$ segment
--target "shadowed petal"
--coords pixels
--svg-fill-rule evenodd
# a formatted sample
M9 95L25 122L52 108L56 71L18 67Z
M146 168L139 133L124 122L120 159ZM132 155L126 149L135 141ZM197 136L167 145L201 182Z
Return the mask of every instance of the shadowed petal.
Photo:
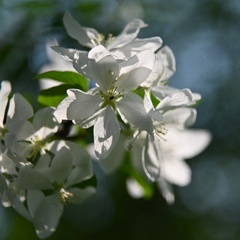
M67 31L68 35L75 39L82 45L91 48L95 46L91 40L97 38L98 34L99 35L98 31L92 28L88 28L82 27L68 12L66 13L65 14L63 20L64 25Z
M116 60L115 59L108 51L108 50L101 45L99 45L91 50L89 53L89 68L91 72L91 76L105 93L111 88L116 78L118 77L119 73L119 67Z
M18 130L19 126L20 123L28 119L33 116L33 111L32 107L28 101L21 95L19 94L15 94L10 101L6 125L9 130L14 131Z
M158 147L156 146L154 141L151 141L149 136L147 136L146 143L143 148L142 153L142 159L143 167L144 171L148 178L152 181L158 181L160 177L160 156Z
M57 181L59 183L64 183L71 171L72 167L72 160L70 151L63 147L55 156L52 161L51 168L51 172L56 182Z
M127 122L131 123L136 126L136 127L146 131L150 134L152 134L153 130L153 126L152 121L150 117L147 113L143 105L143 100L137 95L133 93L129 92L130 93L125 94L123 98L120 100L116 102L117 109L124 121Z
M0 110L0 127L3 128L3 124L5 113L6 108L8 101L8 97L11 91L11 83L8 81L2 81L1 85L0 94L0 101L1 105Z
M93 115L99 108L101 104L102 100L101 101L100 95L95 94L95 95L88 93L86 93L80 90L76 89L70 89L72 90L68 90L68 94L71 93L75 95L75 99L70 103L68 108L67 109L67 118L70 120L84 119L89 117Z
M117 118L113 110L109 105L101 114L98 118L94 126L94 143L95 153L97 157L97 158L102 159L106 158L110 153L117 142L120 135L120 129Z

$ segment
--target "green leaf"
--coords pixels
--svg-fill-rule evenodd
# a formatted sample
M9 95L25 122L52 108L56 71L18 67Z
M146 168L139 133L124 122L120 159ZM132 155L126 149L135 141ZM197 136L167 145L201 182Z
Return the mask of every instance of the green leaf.
M38 97L38 102L41 106L45 107L46 106L50 106L57 107L60 102L66 97L67 97L67 90L71 88L80 88L79 85L63 84L61 85L47 89L41 91Z
M68 84L76 85L80 86L78 88L82 89L83 91L87 91L88 87L88 83L87 79L80 74L75 72L67 71L50 71L39 74L33 78L35 79L50 79L54 80Z

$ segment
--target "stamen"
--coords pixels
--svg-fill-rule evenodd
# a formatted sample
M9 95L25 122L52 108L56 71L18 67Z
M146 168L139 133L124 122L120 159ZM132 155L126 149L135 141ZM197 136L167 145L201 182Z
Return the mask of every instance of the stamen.
M73 194L67 191L63 188L62 187L59 191L59 194L60 200L62 203L66 203L68 199L68 198L73 197Z

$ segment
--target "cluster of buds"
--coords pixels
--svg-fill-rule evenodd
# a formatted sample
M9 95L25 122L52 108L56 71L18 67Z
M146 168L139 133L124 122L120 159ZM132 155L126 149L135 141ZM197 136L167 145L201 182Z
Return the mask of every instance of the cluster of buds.
M189 89L177 89L169 86L168 80L174 73L176 69L174 56L169 46L164 46L161 37L154 37L141 39L137 38L139 31L147 26L141 19L135 19L128 23L119 35L106 38L95 29L83 27L67 12L62 20L69 35L89 50L82 50L57 46L52 46L53 50L61 55L59 59L66 61L66 66L70 66L75 69L74 76L79 76L78 87L69 87L69 72L51 72L40 74L38 78L52 76L54 80L61 82L60 86L42 90L52 92L58 88L65 89L67 94L53 107L48 101L48 107L41 108L34 114L32 107L20 94L15 94L9 101L8 97L11 91L11 84L7 81L3 81L0 93L1 110L0 115L0 135L1 139L0 154L0 194L4 206L12 206L21 214L33 223L40 238L48 237L56 228L66 203L81 203L96 191L92 183L94 176L92 168L92 160L97 160L106 173L112 172L122 167L128 172L129 177L125 182L130 195L137 198L147 196L146 185L155 183L168 203L174 203L174 194L171 188L172 184L183 186L189 183L191 179L191 170L184 160L194 157L206 148L212 138L208 131L200 129L189 129L194 123L196 119L196 111L194 107L201 99L200 94L194 93ZM66 136L62 137L58 133L66 121L82 129L93 128L93 132L85 132L93 135L91 143L85 135L68 140Z

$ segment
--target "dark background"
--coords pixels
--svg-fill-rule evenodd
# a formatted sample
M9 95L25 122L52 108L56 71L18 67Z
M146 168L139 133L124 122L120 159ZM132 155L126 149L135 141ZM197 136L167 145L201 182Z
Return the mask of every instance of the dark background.
M0 4L0 80L11 80L13 87L13 91L22 93L36 105L36 98L39 91L38 81L32 80L42 66L48 61L44 44L52 37L57 38L63 47L80 48L76 41L68 37L62 23L63 14L67 10L84 26L93 27L105 34L111 33L115 35L119 33L128 21L136 17L142 18L150 27L141 30L140 37L161 36L165 44L171 47L176 57L177 71L168 84L180 88L189 88L193 91L201 93L203 100L197 107L198 113L198 118L194 127L207 129L212 132L213 140L209 147L202 153L193 159L187 160L193 171L192 183L186 187L174 187L177 202L169 207L156 189L153 199L147 200L136 200L129 197L125 188L125 175L119 172L108 176L104 175L97 165L95 166L99 183L97 195L81 206L67 206L58 228L48 240L62 240L81 239L85 240L106 239L120 240L124 239L195 240L240 240L240 98L240 0L143 0L139 1L91 0L44 0L40 1L2 0ZM17 214L13 209L0 207L0 240L13 240L17 239L32 240L37 239L32 224L27 221Z

